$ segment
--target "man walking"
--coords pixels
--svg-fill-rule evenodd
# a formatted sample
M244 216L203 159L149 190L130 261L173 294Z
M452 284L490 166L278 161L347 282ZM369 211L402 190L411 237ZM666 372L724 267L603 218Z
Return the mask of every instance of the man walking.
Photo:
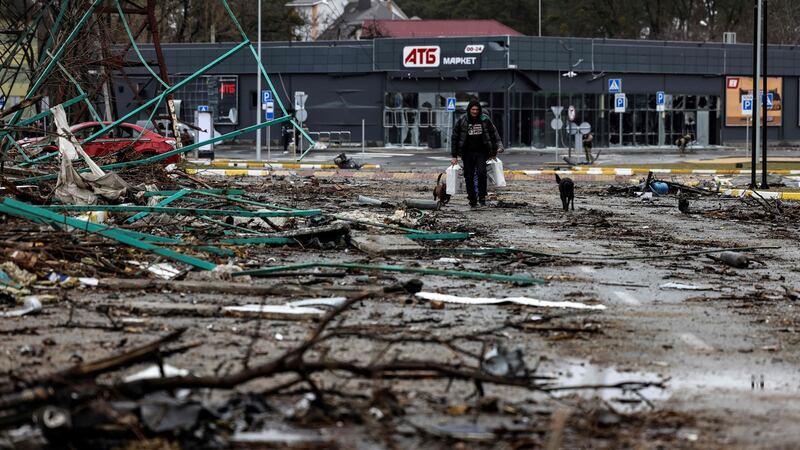
M499 133L489 117L483 113L479 101L473 100L468 103L467 113L457 120L454 126L451 140L452 146L451 152L453 165L458 164L458 157L462 159L469 203L472 208L476 208L479 202L482 206L486 206L487 184L487 160L504 151Z

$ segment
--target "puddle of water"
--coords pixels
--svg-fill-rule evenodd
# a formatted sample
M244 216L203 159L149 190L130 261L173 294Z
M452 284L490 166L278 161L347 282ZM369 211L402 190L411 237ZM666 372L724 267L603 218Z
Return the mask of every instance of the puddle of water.
M638 390L614 389L591 389L569 390L557 392L557 396L579 395L583 398L604 400L622 412L635 412L648 408L648 401L654 403L667 400L674 395L685 393L709 393L713 391L734 391L739 393L768 394L800 394L800 369L794 368L756 366L724 371L700 373L694 372L680 372L680 368L674 368L674 373L632 372L620 371L613 367L602 367L583 361L566 361L552 364L542 363L537 372L542 375L554 376L556 380L554 385L566 387L596 385L617 385L621 383L663 383L666 388L646 387Z
M655 383L664 382L664 377L653 373L635 372L621 372L612 367L603 368L584 361L570 362L559 367L550 368L543 364L538 373L554 376L557 380L555 384L561 387L570 387L600 385L618 385L622 383ZM634 412L649 408L647 401L654 402L668 399L671 394L668 390L653 386L636 390L622 389L591 389L569 390L558 392L557 396L579 395L583 398L602 400L610 404L619 411L626 412Z

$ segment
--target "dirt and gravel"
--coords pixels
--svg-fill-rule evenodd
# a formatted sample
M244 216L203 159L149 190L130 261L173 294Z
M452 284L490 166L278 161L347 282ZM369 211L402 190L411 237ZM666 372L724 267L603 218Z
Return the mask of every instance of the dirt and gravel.
M291 373L262 377L226 390L197 389L190 395L205 405L240 412L207 420L228 423L189 440L174 436L138 437L126 448L197 448L232 445L219 436L270 429L313 433L296 448L793 448L800 439L798 340L798 262L797 241L799 206L762 204L717 198L692 198L690 214L679 212L675 196L647 200L608 193L608 182L578 181L575 212L563 212L554 181L515 181L489 197L489 206L471 210L459 195L441 210L401 215L408 225L438 231L466 231L474 234L466 241L419 241L425 250L410 255L370 256L342 242L318 248L248 246L236 249L235 263L245 269L320 260L525 275L546 280L544 285L523 286L500 282L413 274L337 269L309 269L247 281L260 285L293 284L316 289L317 296L334 296L421 279L424 291L471 297L520 297L606 306L605 310L580 310L512 305L466 305L432 302L407 293L376 295L357 302L328 326L335 334L309 351L313 361L349 361L366 366L409 359L474 367L495 347L518 350L528 370L548 391L484 383L421 377L357 376L342 370L322 370L283 390L275 387L292 379ZM49 289L41 314L0 319L0 371L8 381L29 379L145 344L176 329L186 328L179 342L193 347L164 358L165 363L198 376L223 376L261 365L303 343L317 324L310 320L279 320L225 315L219 307L249 304L279 304L304 296L182 292L178 289L114 290L79 287ZM357 194L378 197L399 204L404 198L430 199L431 183L420 181L381 181L287 177L267 180L243 179L227 185L255 192L253 198L301 209L319 208L331 214L359 211L367 217L392 217L396 210L358 206ZM738 247L766 247L745 252L752 260L747 269L732 268L701 251ZM490 255L454 253L453 248L512 247L530 252ZM99 379L109 385L147 366L142 363ZM117 247L95 246L96 256L114 260ZM621 388L567 389L576 386L612 386L628 382ZM377 231L351 223L351 234ZM74 276L96 276L80 273L63 264L64 273Z

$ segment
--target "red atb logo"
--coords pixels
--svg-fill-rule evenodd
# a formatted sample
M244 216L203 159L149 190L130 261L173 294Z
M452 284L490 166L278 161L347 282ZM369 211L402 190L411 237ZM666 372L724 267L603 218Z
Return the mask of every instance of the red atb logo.
M403 65L406 67L438 67L440 64L440 47L436 46L430 46L428 47L404 47L403 54Z

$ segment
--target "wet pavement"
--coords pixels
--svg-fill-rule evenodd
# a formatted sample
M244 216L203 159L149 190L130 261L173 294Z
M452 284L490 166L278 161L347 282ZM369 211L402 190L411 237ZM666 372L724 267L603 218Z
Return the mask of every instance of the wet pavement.
M313 429L312 440L335 441L343 448L450 448L452 442L469 443L467 448L492 448L500 442L534 448L552 443L563 413L563 448L792 448L800 436L795 424L800 417L799 311L796 302L799 283L797 241L799 208L785 204L782 216L765 216L757 208L732 199L692 199L692 214L680 213L675 197L656 198L651 204L634 197L607 194L607 182L579 182L574 212L562 212L555 182L516 181L490 195L489 206L471 211L461 196L426 218L440 230L469 231L474 236L464 243L420 242L427 250L416 256L367 257L352 247L327 250L275 248L249 254L248 267L320 260L398 264L533 276L548 281L542 286L518 286L490 281L423 276L423 291L472 297L519 297L607 306L605 310L579 310L513 305L438 304L413 297L363 299L335 328L344 334L314 350L314 356L351 361L425 359L456 364L465 356L419 338L446 340L478 356L497 345L519 350L526 366L552 391L540 392L506 386L483 385L484 395L476 398L472 383L431 379L379 381L403 408L401 415L388 403L368 403L360 420L324 418L298 411L302 393L269 399L276 412L265 415L277 424L290 423L302 437ZM109 291L82 289L58 293L38 316L0 320L1 371L23 377L46 373L132 345L149 342L153 336L186 326L185 342L197 342L200 346L169 358L170 365L201 375L235 373L248 361L251 366L301 344L308 334L308 322L221 316L213 307L254 304L283 305L290 297L154 291ZM324 193L310 180L297 177L280 181L282 188L271 190L271 201L297 208L321 207L331 212L360 210L389 215L394 212L354 205L358 194L398 201L409 198L428 199L432 185L418 181L323 181ZM415 275L321 269L290 276L255 280L260 284L291 280L311 285L365 287L419 278ZM734 269L702 254L685 253L742 246L763 248L746 252L755 260L747 269ZM320 372L319 384L356 397L377 392L369 382ZM434 250L457 248L513 247L556 256L508 255L445 255ZM275 379L258 379L237 388L236 393L261 392L274 386ZM496 208L499 201L528 203L522 208ZM240 179L237 186L276 182L259 179ZM204 395L221 401L233 393L224 391ZM147 304L173 305L167 309L147 309Z

